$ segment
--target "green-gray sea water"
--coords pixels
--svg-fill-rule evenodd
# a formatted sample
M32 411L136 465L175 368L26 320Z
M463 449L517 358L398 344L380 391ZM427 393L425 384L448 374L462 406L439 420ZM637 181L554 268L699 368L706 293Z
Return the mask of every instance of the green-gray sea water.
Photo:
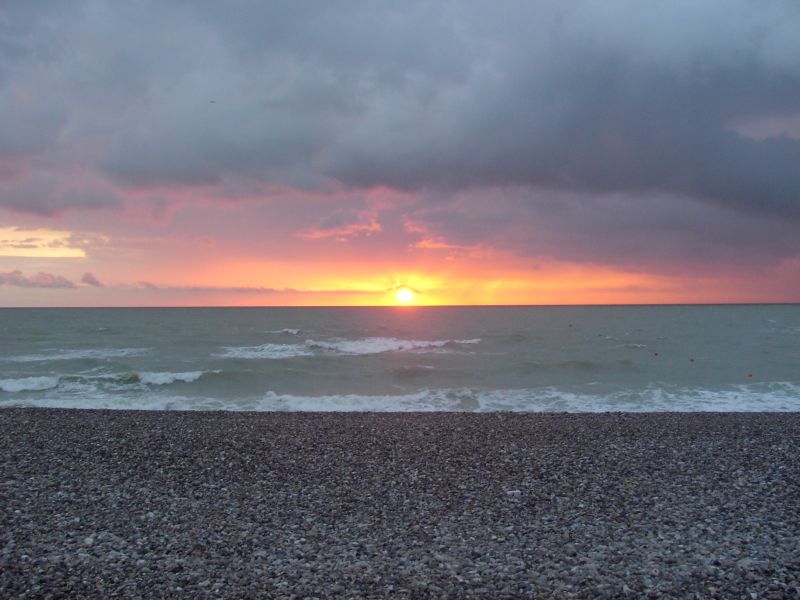
M169 410L478 411L800 411L800 305L722 305L712 306L292 308L88 309L0 309L0 406L33 406Z

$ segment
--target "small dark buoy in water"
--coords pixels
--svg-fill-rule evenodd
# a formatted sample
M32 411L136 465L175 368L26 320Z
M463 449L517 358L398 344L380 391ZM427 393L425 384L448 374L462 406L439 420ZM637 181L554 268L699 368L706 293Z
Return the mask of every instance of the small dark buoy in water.
M754 377L753 376L753 374L752 373L748 373L747 377L750 378Z
M660 353L656 352L655 351L654 356L658 356L659 354Z
M694 358L690 358L689 360L690 362L694 362Z

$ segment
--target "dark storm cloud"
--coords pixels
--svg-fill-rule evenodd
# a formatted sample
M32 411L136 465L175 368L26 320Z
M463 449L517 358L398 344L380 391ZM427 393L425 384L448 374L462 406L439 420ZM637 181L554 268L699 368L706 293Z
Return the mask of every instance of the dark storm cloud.
M800 4L711 3L650 5L614 2L610 3L567 3L556 19L540 21L531 14L527 39L524 25L495 22L494 38L483 38L489 45L486 68L472 77L468 88L452 94L436 106L402 114L388 138L370 122L352 135L331 166L340 179L359 185L386 184L414 189L434 185L457 188L512 184L599 193L615 192L644 193L657 191L681 194L746 210L800 218L800 140L784 138L756 141L729 131L729 123L745 115L800 113ZM509 39L501 41L501 30Z
M658 265L660 269L705 269L726 263L743 266L778 263L783 257L800 256L800 238L796 235L797 224L790 220L777 220L764 215L749 215L686 197L652 194L632 196L623 194L592 195L517 188L493 191L490 203L482 191L461 194L456 202L432 202L412 213L412 223L445 238L451 244L466 246L482 245L533 257L545 256L569 261L617 264L632 269Z
M132 126L116 132L100 165L113 178L127 185L210 185L232 177L249 177L306 188L318 188L328 177L325 155L335 150L354 121L365 119L370 108L410 86L434 94L438 86L465 75L470 64L462 58L467 48L452 37L451 26L437 9L404 5L401 10L386 4L356 2L337 4L299 2L286 5L239 4L239 11L214 3L158 14L172 23L151 23L150 37L170 55L173 69L159 69L150 78L147 104L131 112Z
M706 241L721 255L735 237L751 247L766 244L765 254L797 254L783 223L800 221L800 139L781 135L780 121L800 115L800 5L793 1L718 0L661 2L553 1L538 2L475 3L379 2L196 2L116 4L10 2L0 7L0 164L14 165L13 181L0 190L0 205L16 210L47 214L73 207L94 208L118 205L117 197L35 193L50 178L83 167L123 188L166 186L227 190L278 186L321 192L343 186L355 191L376 186L416 191L451 208L452 222L436 221L436 202L427 208L428 225L456 240L476 229L484 239L514 240L525 253L541 245L520 234L520 219L541 220L552 226L551 237L575 242L563 253L589 252L590 239L610 257L641 250L650 233L660 228L667 254L682 245ZM482 191L493 210L466 212L457 197ZM744 134L737 124L770 119L770 135ZM685 215L715 220L706 231ZM518 196L496 192L504 188L528 191ZM560 212L551 210L554 197L565 203Z

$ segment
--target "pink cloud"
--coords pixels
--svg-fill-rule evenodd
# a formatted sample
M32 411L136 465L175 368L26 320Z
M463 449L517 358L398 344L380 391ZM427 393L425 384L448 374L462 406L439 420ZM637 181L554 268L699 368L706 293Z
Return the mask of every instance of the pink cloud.
M298 236L309 239L318 239L333 238L340 242L356 236L372 235L383 231L382 226L377 221L375 214L370 212L346 211L337 211L320 222L316 227L299 232Z

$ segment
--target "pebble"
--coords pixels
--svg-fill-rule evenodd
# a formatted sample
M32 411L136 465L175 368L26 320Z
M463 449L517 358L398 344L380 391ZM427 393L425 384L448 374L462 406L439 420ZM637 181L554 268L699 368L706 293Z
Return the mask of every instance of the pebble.
M204 413L38 409L4 409L0 411L0 506L16 508L0 512L0 597L174 597L391 597L566 598L669 597L797 597L800 586L800 464L793 449L800 445L800 414L763 414L566 414L452 413L418 414Z

